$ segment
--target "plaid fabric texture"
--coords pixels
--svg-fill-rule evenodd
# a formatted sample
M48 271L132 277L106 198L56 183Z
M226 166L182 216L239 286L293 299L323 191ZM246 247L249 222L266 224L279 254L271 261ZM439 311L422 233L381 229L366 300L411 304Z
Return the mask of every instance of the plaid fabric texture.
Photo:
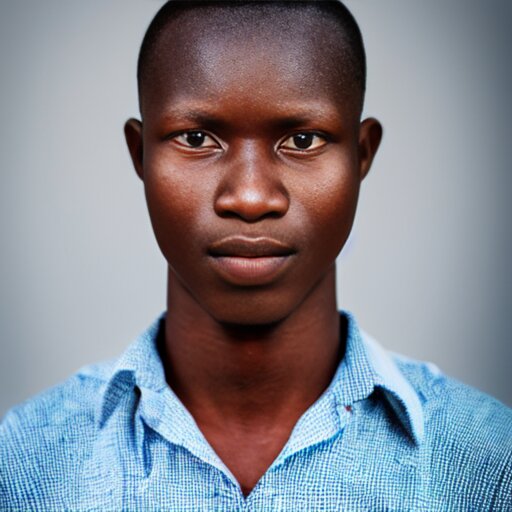
M9 411L0 425L0 511L8 511L262 511L512 511L512 410L490 397L441 374L432 364L416 362L388 353L359 329L352 315L342 312L348 319L347 351L328 390L300 418L286 446L246 499L233 476L206 441L189 413L167 385L156 345L165 314L143 333L118 361L86 367L64 383Z

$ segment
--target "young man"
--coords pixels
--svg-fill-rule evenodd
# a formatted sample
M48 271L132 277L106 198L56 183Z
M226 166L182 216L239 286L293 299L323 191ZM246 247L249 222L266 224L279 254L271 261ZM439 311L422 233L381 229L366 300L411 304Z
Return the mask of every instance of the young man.
M512 510L512 412L498 402L440 374L434 367L390 355L360 330L353 316L336 310L335 261L351 230L360 184L369 170L383 131L375 119L360 120L365 86L365 56L359 29L351 16L339 2L172 2L167 3L152 22L142 45L138 69L141 121L129 120L124 129L135 169L143 182L154 232L168 266L168 309L115 363L88 367L63 384L11 411L0 426L0 510L285 510Z

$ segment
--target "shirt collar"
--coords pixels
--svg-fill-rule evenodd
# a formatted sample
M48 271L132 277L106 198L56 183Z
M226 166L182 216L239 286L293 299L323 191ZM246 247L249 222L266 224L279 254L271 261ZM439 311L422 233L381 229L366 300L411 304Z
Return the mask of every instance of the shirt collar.
M423 407L419 397L415 390L402 373L390 354L368 334L362 332L362 336L367 352L369 360L375 375L375 386L382 388L388 401L401 422L418 444L422 442L424 435L424 422Z
M416 392L400 370L390 354L377 342L371 337L360 329L355 319L350 313L343 311L339 313L347 319L347 343L344 357L339 366L331 386L332 392L335 393L337 402L345 406L349 406L358 401L369 397L376 389L380 389L394 411L401 424L418 444L422 442L424 433L424 422L422 405Z
M347 340L345 354L338 368L328 391L334 394L337 404L347 408L358 401L368 398L376 389L381 389L400 422L417 444L422 442L424 430L424 423L422 405L414 389L404 376L390 355L371 337L360 330L353 316L348 312L339 313L347 319ZM163 312L128 348L116 364L105 386L98 416L100 427L104 425L117 406L122 396L137 387L159 393L167 389L164 369L158 351L157 342L162 330L166 312Z
M99 425L102 427L115 410L121 398L125 393L133 392L135 387L148 389L157 393L167 388L164 368L158 352L157 342L163 328L165 316L165 311L130 345L117 361L105 386L98 414Z

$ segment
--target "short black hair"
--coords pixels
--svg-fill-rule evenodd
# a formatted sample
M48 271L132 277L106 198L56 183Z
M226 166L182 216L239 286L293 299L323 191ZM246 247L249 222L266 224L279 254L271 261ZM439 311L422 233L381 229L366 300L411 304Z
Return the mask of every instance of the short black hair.
M242 13L246 20L261 14L261 11L274 8L280 10L292 10L300 15L308 18L316 14L335 22L338 38L344 53L338 57L340 64L347 68L342 75L349 78L351 84L360 95L360 105L362 109L366 85L366 56L361 32L357 23L353 16L344 4L339 0L169 0L159 10L149 25L142 42L138 58L137 75L139 103L141 103L143 86L155 57L155 49L162 33L164 32L169 22L185 11L206 7L225 8L227 16L232 17L235 21ZM264 21L269 26L274 23L273 18L269 15Z

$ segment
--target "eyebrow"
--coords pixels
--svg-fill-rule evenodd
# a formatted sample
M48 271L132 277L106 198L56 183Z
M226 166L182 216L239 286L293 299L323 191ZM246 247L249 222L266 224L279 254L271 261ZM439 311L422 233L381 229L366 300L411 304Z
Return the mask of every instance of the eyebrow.
M171 119L175 119L187 121L196 121L200 122L213 121L222 121L217 116L205 110L193 109L175 109L169 111L165 113L165 118Z
M319 122L326 121L338 116L337 110L315 101L315 106L306 108L302 107L285 106L280 109L276 104L276 112L273 118L273 123L280 128L285 129L291 129L312 122ZM226 119L207 109L197 108L185 108L184 107L171 109L163 114L166 119L177 121L188 121L206 125L217 126L221 127L229 124ZM279 111L283 112L280 115Z

